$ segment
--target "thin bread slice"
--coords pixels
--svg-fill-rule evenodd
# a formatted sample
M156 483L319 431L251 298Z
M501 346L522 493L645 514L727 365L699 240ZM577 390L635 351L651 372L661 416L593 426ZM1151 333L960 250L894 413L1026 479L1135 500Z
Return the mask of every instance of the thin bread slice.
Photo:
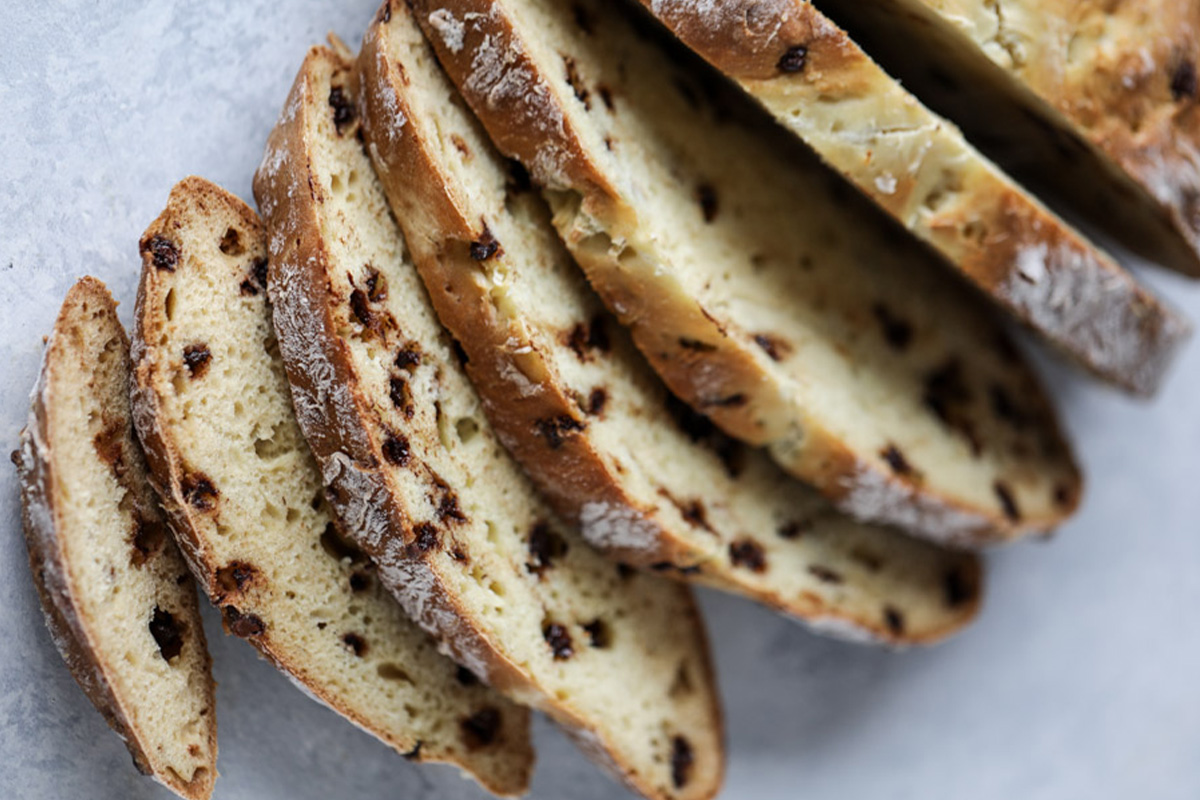
M414 619L438 636L450 654L489 684L551 715L593 757L647 798L708 798L718 790L723 770L722 726L702 622L688 588L606 561L554 516L498 442L455 355L453 340L438 323L359 137L355 83L348 55L314 47L303 65L254 181L269 235L269 289L299 421L323 470L335 510Z
M579 524L586 540L621 561L748 596L823 629L894 643L926 642L946 635L970 620L978 607L980 566L976 558L854 522L834 511L819 495L784 475L762 451L747 449L717 433L706 420L672 399L589 287L555 235L544 204L523 179L510 173L447 79L406 6L396 2L368 30L359 59L361 120L370 154L440 319L460 342L468 358L466 366L498 435L564 517Z
M1105 2L1054 0L847 0L826 0L826 5L885 66L933 106L957 121L971 140L1020 179L1115 238L1132 251L1188 275L1200 277L1200 96L1196 65L1200 62L1200 5L1191 0Z
M738 83L779 121L911 232L940 253L962 275L1047 342L1105 380L1139 395L1153 395L1190 327L1182 317L1162 305L1110 256L1083 237L969 144L957 128L929 110L865 54L849 36L805 0L730 0L714 7L686 0L639 0L681 40Z
M87 276L70 288L47 343L27 427L22 431L20 452L12 454L20 475L26 541L33 575L54 643L85 693L128 747L136 767L183 797L200 800L212 795L217 751L214 684L195 588L147 481L145 460L134 434L129 398L130 374L128 338L117 317L116 304L102 281Z
M418 0L412 4L443 65L502 151L525 164L551 204L557 229L607 305L631 328L635 343L674 392L734 437L768 448L786 470L812 483L844 510L862 520L892 524L941 542L976 545L1049 530L1073 511L1079 497L1080 479L1046 396L983 305L940 271L927 253L769 121L742 96L696 80L689 64L677 65L612 5L586 0L566 5L545 0Z
M142 237L143 265L134 342L136 420L157 487L200 582L222 613L227 631L246 639L310 695L412 760L454 763L496 794L515 795L526 790L533 760L527 711L508 703L437 652L436 642L407 618L380 583L370 562L335 529L322 491L321 476L297 425L266 299L266 242L258 217L243 202L203 179L190 177L173 188L167 207Z

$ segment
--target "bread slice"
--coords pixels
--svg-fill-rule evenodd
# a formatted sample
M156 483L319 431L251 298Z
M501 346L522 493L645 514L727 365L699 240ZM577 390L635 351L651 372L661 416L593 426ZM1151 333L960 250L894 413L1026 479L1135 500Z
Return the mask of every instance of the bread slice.
M86 276L70 288L49 338L20 450L12 455L20 475L25 534L32 571L54 643L85 693L128 747L136 767L181 796L195 800L212 796L217 751L214 682L195 589L147 480L145 461L134 434L129 401L129 342L117 316L116 304L102 281Z
M507 169L444 75L406 6L397 2L369 28L359 59L361 117L368 149L440 319L459 340L468 358L466 366L498 435L564 517L580 525L587 541L622 561L751 597L818 627L894 643L925 642L944 636L970 620L978 606L980 565L976 559L852 521L836 512L816 493L784 475L761 451L741 448L669 395L619 326L608 315L556 237L541 199ZM494 252L484 260L472 258L471 244L495 242Z
M142 237L143 268L134 341L137 421L158 490L186 546L197 575L232 633L248 640L309 694L412 760L455 763L495 794L516 795L526 790L533 760L526 710L509 704L437 652L436 642L411 622L380 584L373 565L336 530L323 496L320 473L296 424L267 302L265 238L258 217L243 202L203 179L191 177L174 187L165 210Z
M934 106L960 123L969 137L1022 180L1146 258L1192 276L1200 276L1200 100L1197 77L1200 60L1200 5L1190 0L1116 3L1021 0L998 3L987 0L834 0L826 5L883 64Z
M1080 480L1046 397L984 306L937 270L926 254L844 183L803 153L789 135L755 118L756 110L735 93L707 101L720 88L697 82L689 65L676 65L611 5L582 0L569 6L544 0L417 0L413 6L442 63L502 150L525 164L550 201L556 227L605 302L632 331L634 341L674 392L734 437L768 448L785 469L815 485L841 508L861 520L894 524L942 542L975 545L1050 530L1076 507Z
M723 770L722 726L702 622L688 588L606 561L553 515L497 440L455 355L453 340L438 323L360 140L355 86L349 55L315 47L306 58L254 182L270 238L269 287L279 339L300 423L324 472L334 507L358 545L377 562L380 577L418 622L439 636L450 654L487 682L560 722L587 752L648 798L708 798L718 790Z
M1102 378L1135 393L1148 396L1157 389L1190 325L1175 312L1163 306L1111 257L1084 238L971 146L955 127L926 108L807 0L731 0L715 7L682 0L640 0L688 45L742 86L774 116L906 228L945 257L963 276L1050 344Z

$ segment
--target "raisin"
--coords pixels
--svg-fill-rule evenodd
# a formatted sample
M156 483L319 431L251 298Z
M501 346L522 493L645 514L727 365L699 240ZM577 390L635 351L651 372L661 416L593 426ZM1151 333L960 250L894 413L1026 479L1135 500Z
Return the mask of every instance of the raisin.
M555 661L561 661L569 659L574 655L574 651L570 635L566 627L557 623L550 623L543 628L544 639L550 647Z
M459 503L457 496L452 492L447 491L439 501L437 512L438 519L442 521L449 520L455 522L464 522L468 519L461 509Z
M913 337L913 329L911 324L894 316L886 306L881 303L873 306L873 312L876 318L880 323L885 341L896 350L902 351L907 348Z
M557 449L561 447L568 435L582 431L587 427L584 423L568 415L560 415L536 420L535 425L538 433L544 438L551 449Z
M417 367L421 364L421 353L419 345L412 341L399 351L394 362L396 367L403 369L411 373Z
M716 351L717 347L714 345L694 339L682 337L678 339L678 343L681 348L695 352L700 352L704 353Z
M790 351L790 346L780 338L765 334L759 334L754 336L754 341L773 361L780 362Z
M135 531L132 540L133 553L131 559L132 564L136 567L141 567L161 550L166 540L167 535L165 526L160 522L147 520L139 516L136 521Z
M353 122L355 118L355 111L353 106L342 87L335 86L331 88L328 100L329 104L333 110L333 118L338 135L342 135L346 126Z
M192 378L200 378L205 374L209 366L212 356L205 343L187 345L183 352L183 362Z
M351 293L350 300L350 304L352 312L361 325L368 328L372 327L374 320L374 316L369 306L369 302L366 293L360 289L356 289Z
M731 543L729 548L731 563L735 566L745 567L756 573L763 573L766 569L766 559L764 550L760 544L750 539L742 539Z
M265 631L266 626L260 618L252 614L244 614L231 604L224 607L225 624L232 633L240 638L248 638L260 635Z
M585 110L591 111L590 93L586 86L583 82L578 73L576 63L574 59L568 56L564 56L563 60L566 73L566 80L571 87L576 97L584 106Z
M241 593L253 580L258 571L253 565L242 561L235 561L217 570L216 581L222 593L222 598L232 594Z
M911 475L913 472L913 468L898 447L893 444L889 444L880 454L881 457L896 475Z
M180 489L185 500L196 509L202 511L210 511L215 507L219 492L208 477L202 473L196 472L185 475L180 484Z
M808 49L805 45L796 45L787 49L780 58L777 64L777 68L780 72L787 73L798 73L804 69L807 61Z
M405 436L397 434L389 434L382 445L382 452L385 459L390 463L397 466L405 466L409 461L411 456L409 442Z
M602 415L608 400L608 395L606 390L602 387L597 387L592 390L589 396L586 410L589 415L596 416Z
M440 539L437 528L433 525L427 522L416 525L414 529L414 544L417 550L422 553L426 553L434 549L439 545Z
M470 256L473 260L482 262L491 259L501 252L501 247L499 243L485 223L483 231L479 239L471 243L469 250Z
M1195 63L1189 59L1183 59L1175 68L1171 76L1170 89L1173 99L1179 101L1196 97L1197 91L1197 75Z
M969 601L974 595L974 587L962 570L954 569L945 574L943 583L946 605L950 607L957 607Z
M169 662L181 653L183 645L183 638L185 626L174 618L172 614L156 606L149 624L149 630L159 649L160 654L164 660Z
M360 634L349 632L342 636L342 641L353 654L358 657L364 657L368 650L368 643Z
M884 619L888 629L892 634L898 636L903 634L905 627L904 617L900 611L894 607L889 605L884 608Z
M389 382L389 396L394 406L402 412L406 419L411 419L416 414L410 386L405 378L392 376Z
M149 253L154 267L160 271L174 272L180 260L180 251L174 243L160 235L154 235L143 248L143 254Z
M672 738L671 767L672 781L675 788L679 789L685 786L690 779L694 761L694 753L689 741L685 737L677 735Z
M780 537L786 540L794 540L799 538L806 532L812 529L813 523L809 520L797 520L785 523L778 528L777 532Z
M239 234L236 229L229 227L224 234L219 244L219 248L222 253L231 256L238 256L245 252L245 248L241 243Z
M525 565L529 572L540 575L546 569L552 566L552 562L564 556L569 548L566 542L558 533L553 531L547 523L540 522L533 527L530 533L528 545L531 561Z

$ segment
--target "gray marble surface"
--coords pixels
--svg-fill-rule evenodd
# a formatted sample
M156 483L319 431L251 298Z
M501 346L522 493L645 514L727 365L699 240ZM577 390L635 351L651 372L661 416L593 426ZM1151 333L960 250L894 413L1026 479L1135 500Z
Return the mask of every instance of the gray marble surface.
M975 627L943 647L895 654L820 639L748 603L712 594L704 596L727 707L730 754L726 798L1045 798L1200 798L1200 467L1200 345L1191 345L1161 397L1147 405L1122 399L1054 363L1046 368L1088 472L1089 488L1082 513L1051 542L1022 544L991 555L987 607ZM286 4L229 0L97 3L9 0L0 21L0 449L14 448L46 331L71 280L88 273L106 280L130 315L138 265L136 238L161 207L173 182L190 172L203 175L248 198L252 171L305 48L332 29L353 43L360 36L376 0L292 0ZM449 768L412 766L294 690L244 643L224 637L211 613L208 631L216 662L221 754L217 798L297 799L338 797L471 798L483 795ZM14 472L0 469L0 794L0 798L167 798L167 792L136 775L123 748L69 677L42 624L20 537ZM553 728L539 722L535 798L612 798L626 795L585 762ZM1151 282L1200 319L1200 286L1149 273Z

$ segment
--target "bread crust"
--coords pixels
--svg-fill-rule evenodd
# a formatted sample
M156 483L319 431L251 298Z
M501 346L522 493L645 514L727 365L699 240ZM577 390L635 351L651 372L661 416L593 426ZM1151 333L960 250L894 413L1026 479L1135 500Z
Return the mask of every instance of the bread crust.
M170 770L156 771L147 751L148 745L138 735L110 677L116 669L93 643L88 622L82 616L71 585L69 560L58 532L62 524L56 498L54 461L57 447L50 434L47 402L52 361L56 356L56 338L73 322L70 317L75 305L86 300L104 309L116 321L116 304L103 282L89 276L79 280L71 290L46 345L43 364L34 390L28 423L21 433L21 449L11 454L20 476L23 526L31 570L52 639L78 684L112 729L122 738L138 771L152 777L178 795L193 800L205 800L211 796L216 778L215 684L211 674L211 661L194 588L183 596L189 633L202 657L202 666L207 676L205 701L212 719L206 738L211 760L188 782ZM149 488L129 487L138 508L157 515ZM130 340L117 322L122 347L127 354Z
M936 249L944 259L1022 323L1094 375L1136 395L1150 396L1158 389L1179 346L1191 332L1187 321L1152 295L1114 261L1031 196L963 140L950 123L933 114L871 60L853 40L806 0L733 0L708 9L684 0L639 0L682 41L735 81L888 213ZM942 162L951 164L961 180L958 199L934 211L925 207L927 193L939 190L927 177ZM795 47L804 49L801 69L780 69L781 60ZM853 102L865 96L873 98L868 119L851 116L860 108ZM921 136L930 153L912 152L909 136ZM879 130L892 132L890 142L874 132ZM847 101L848 111L841 111L837 101Z
M413 78L402 63L390 58L390 26L396 22L379 17L367 32L358 60L359 104L366 144L440 319L461 343L468 356L466 367L499 436L564 518L578 524L589 503L614 508L636 537L622 535L617 542L590 540L612 558L641 567L658 567L665 576L736 590L781 612L808 621L837 620L867 638L893 644L927 643L943 638L972 620L980 604L980 592L958 607L958 616L939 627L895 632L881 619L864 619L814 599L759 590L720 574L708 576L708 552L662 523L653 509L644 506L628 492L625 481L608 466L572 399L543 353L517 320L503 318L494 307L485 284L477 280L478 263L471 255L471 246L492 236L487 220L468 211L472 203L460 193L461 181L450 176L417 121L419 114L408 101L405 87ZM537 432L541 421L566 418L579 421L582 430L563 435L552 446ZM964 567L967 584L978 589L982 580L980 563L972 559ZM502 240L495 258L504 261L506 243ZM409 12L397 7L391 16Z
M735 340L667 271L653 268L630 242L612 239L636 228L636 213L605 180L564 110L554 104L555 91L526 50L502 4L482 0L414 0L410 5L442 64L501 151L523 163L558 208L556 226L597 292L630 330L638 346L671 390L731 435L753 445L769 446L788 471L805 479L855 518L898 525L916 534L944 544L975 547L1051 530L1073 511L1078 501L1078 479L1066 502L1052 512L1015 521L1000 512L968 506L925 487L916 487L861 459L823 425L794 408L768 370L765 354ZM429 20L437 10L470 22L452 48ZM1052 413L1047 412L1047 438L1066 448ZM689 346L689 340L707 343L703 351Z
M269 232L269 293L298 418L324 474L331 501L346 528L377 565L381 579L420 626L436 634L446 652L488 684L516 700L543 709L574 738L598 744L598 737L589 723L568 706L548 698L520 666L496 649L434 568L431 557L416 546L413 525L394 501L396 496L369 434L370 407L329 310L334 302L327 276L330 257L321 235L318 207L323 201L309 164L305 114L316 103L311 77L321 62L349 85L358 86L350 61L324 47L311 48L285 105L285 111L269 138L263 164L256 173L253 188ZM631 788L648 797L666 797L596 744L587 752ZM710 687L714 680L703 624L691 595L682 625L696 630L703 646L700 683ZM716 794L723 766L710 787L679 795L700 800ZM714 694L710 694L709 716L720 729L721 713Z

